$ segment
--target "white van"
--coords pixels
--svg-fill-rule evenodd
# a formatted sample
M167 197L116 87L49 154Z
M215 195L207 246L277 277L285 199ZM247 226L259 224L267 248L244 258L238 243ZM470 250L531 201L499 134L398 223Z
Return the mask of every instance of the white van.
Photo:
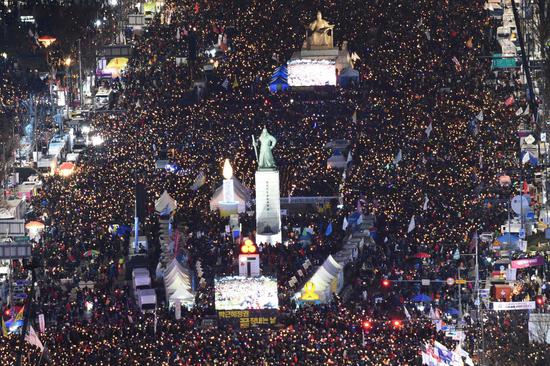
M104 88L100 87L95 96L94 101L94 107L97 109L109 109L109 107L111 103L114 99L114 93L112 89L110 88Z
M154 289L149 288L147 289L143 289L137 290L137 302L139 307L142 312L147 312L154 311L156 307L157 303L156 293Z

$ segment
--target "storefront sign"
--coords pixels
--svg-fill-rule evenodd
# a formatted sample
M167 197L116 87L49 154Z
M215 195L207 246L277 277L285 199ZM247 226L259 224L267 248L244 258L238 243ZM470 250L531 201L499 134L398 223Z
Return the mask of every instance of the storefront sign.
M531 310L535 309L536 305L535 306L535 301L529 301L525 302L493 302L493 310L497 311L506 310Z
M544 257L540 256L536 256L538 257L524 259L514 260L511 261L511 268L519 269L524 268L526 268L534 266L539 266L544 265Z

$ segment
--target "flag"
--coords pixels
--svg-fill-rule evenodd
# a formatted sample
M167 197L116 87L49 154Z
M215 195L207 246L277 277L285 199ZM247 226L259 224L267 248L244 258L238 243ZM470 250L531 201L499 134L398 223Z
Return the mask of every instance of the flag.
M522 159L522 164L524 164L528 163L530 158L529 153L530 152L523 152Z
M435 320L437 319L436 316L434 309L434 307L432 306L430 306L429 317L430 319Z
M423 208L424 211L426 211L428 207L429 199L427 195L428 194L425 194Z
M411 316L409 312L406 307L405 305L404 307L404 313L408 320L409 319L410 321L411 317Z
M33 327L30 325L28 334L26 335L25 336L25 340L32 345L36 346L37 347L42 351L44 351L44 347Z
M522 115L523 111L523 108L520 106L516 112L515 115L518 116Z
M352 162L352 156L351 149L348 153L348 156L346 162L348 164Z
M475 137L479 132L479 130L477 121L477 117L469 121L468 128L472 133Z
M235 79L232 85L232 88L235 89L240 86L239 85L237 78L236 76Z
M179 41L180 41L181 37L180 29L178 26L176 34L176 40Z
M402 161L402 151L400 148L399 150L396 155L396 156L393 161L394 166L395 165L398 165L399 162Z
M24 316L24 311L25 307L23 305L15 317L14 322L16 322L22 320L23 320Z
M355 110L352 115L352 122L355 123L357 122L357 110Z
M529 186L527 182L528 181L523 181L522 191L524 194L528 194L530 193Z
M221 83L222 87L223 87L227 90L230 84L229 79L226 78L222 84Z
M408 228L407 234L408 233L412 232L415 228L415 217L414 214L411 218Z
M131 315L127 315L127 316L129 323L133 324L134 320L133 322L133 319Z
M522 115L524 115L525 116L530 114L529 105L528 103L526 107L525 109L526 110L524 110Z
M429 138L431 133L433 129L432 124L432 122L430 122L430 123L425 130L425 132L427 136L427 138Z
M455 260L459 260L461 255L459 249L460 248L457 248L454 253L453 255L453 259Z
M346 217L344 217L342 228L343 231L345 231L348 226L349 225Z
M469 248L468 248L470 252L474 251L476 246L477 246L478 242L478 236L477 232L475 232L469 244Z
M431 35L429 30L426 30L425 33L427 40L431 40Z
M484 120L484 116L483 111L482 109L476 116L475 118L479 121L480 121L480 122Z
M3 316L2 318L2 335L5 337L9 336L8 335L8 330L4 321Z
M520 154L522 154L522 158L521 160L523 164L529 163L533 166L539 165L538 164L538 160L536 156L531 153L527 151L524 151Z
M199 189L201 186L205 184L205 181L206 179L204 171L200 171L197 175L191 187L191 189L195 191Z
M356 52L352 52L351 56L351 60L355 62L355 61L360 60L360 58Z
M453 56L452 60L455 66L456 71L459 72L463 69L462 68L461 65L459 61L456 57L457 56Z
M508 107L514 104L515 100L514 96L512 95L506 99L504 103L506 107L507 106Z
M442 361L444 362L444 364L448 365L451 363L452 359L452 353L447 347L440 343L436 341L434 341L434 347Z
M325 236L330 236L333 230L332 226L332 222L329 222L329 223L325 231Z

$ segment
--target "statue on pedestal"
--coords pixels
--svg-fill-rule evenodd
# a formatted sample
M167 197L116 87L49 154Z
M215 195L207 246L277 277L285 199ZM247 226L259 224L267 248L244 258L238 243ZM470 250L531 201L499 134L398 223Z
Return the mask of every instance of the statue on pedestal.
M322 18L322 14L318 10L316 20L310 23L306 37L306 41L308 48L314 47L315 48L333 48L333 31L334 25L330 25L326 20Z
M277 141L274 136L269 134L266 128L263 128L262 132L258 140L261 144L259 156L258 158L257 151L258 143L253 139L253 144L255 151L259 169L276 169L275 163L272 152L272 150L276 144Z

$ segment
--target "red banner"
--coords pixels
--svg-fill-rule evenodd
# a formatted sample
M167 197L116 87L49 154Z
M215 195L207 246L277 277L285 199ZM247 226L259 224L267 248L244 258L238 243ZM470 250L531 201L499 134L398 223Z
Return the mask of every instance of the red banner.
M534 266L539 266L544 265L544 257L540 256L536 256L538 257L524 259L514 260L511 261L511 268L521 269L522 268L526 268Z

